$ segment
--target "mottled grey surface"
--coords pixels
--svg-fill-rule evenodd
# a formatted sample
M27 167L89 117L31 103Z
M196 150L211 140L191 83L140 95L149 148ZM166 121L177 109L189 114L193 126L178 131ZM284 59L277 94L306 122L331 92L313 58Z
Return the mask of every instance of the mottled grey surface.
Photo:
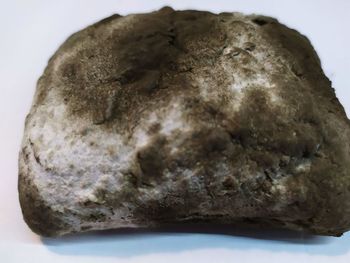
M64 43L50 60L43 76L39 79L32 107L28 116L19 161L19 197L25 221L35 233L46 236L54 236L83 231L124 227L145 227L185 222L252 223L303 230L322 235L339 235L350 228L349 121L320 65L317 55L306 37L268 17L230 13L215 14L196 11L175 11L169 8L164 8L156 12L124 16L115 15L74 34Z

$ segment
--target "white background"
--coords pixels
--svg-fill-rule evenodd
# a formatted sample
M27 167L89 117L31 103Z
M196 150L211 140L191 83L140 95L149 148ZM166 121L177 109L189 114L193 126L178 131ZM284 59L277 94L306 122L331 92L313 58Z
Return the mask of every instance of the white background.
M158 1L64 0L22 0L10 1L0 0L0 172L0 262L146 262L319 262L350 262L350 233L339 238L294 236L289 234L264 232L254 233L240 233L235 235L192 233L159 233L117 234L113 232L80 235L75 237L54 240L42 239L31 232L23 222L18 202L17 187L17 160L25 116L29 110L37 80L43 71L49 58L62 42L72 33L88 25L114 13L124 14L151 11L168 4L176 9L198 9L216 12L227 11L237 11L275 16L282 22L308 36L320 56L325 73L331 80L338 96L349 116L350 112L350 1L344 0L313 1L309 0L289 1L278 0L204 1Z

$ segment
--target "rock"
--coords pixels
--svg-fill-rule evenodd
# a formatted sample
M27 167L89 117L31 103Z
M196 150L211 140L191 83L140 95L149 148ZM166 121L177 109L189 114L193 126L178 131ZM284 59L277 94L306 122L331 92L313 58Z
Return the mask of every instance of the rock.
M19 198L25 221L35 233L45 236L57 236L82 231L128 227L150 227L189 222L208 222L236 224L258 224L307 231L314 234L339 236L350 228L350 176L349 121L329 81L322 71L319 59L307 38L272 18L254 15L246 16L239 13L213 13L194 11L175 11L170 8L164 8L156 12L124 16L114 15L72 35L51 58L43 75L39 80L31 111L27 117L24 136L19 158Z

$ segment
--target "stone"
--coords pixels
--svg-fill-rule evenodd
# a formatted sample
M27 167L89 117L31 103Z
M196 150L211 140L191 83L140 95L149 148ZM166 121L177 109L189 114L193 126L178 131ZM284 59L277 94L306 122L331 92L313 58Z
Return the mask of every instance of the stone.
M83 231L130 227L151 227L199 222L236 225L246 224L284 228L322 235L339 236L350 228L350 133L349 122L330 82L324 74L318 56L306 37L269 17L236 13L214 13L193 10L179 11L166 7L151 13L109 17L70 36L52 57L39 81L31 109L26 119L24 136L19 156L19 197L24 219L34 232L43 236L58 236Z

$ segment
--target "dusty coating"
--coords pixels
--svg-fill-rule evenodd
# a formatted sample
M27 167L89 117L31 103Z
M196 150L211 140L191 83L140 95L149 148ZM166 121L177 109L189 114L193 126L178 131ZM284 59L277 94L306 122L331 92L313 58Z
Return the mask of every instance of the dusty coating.
M109 17L71 36L51 58L43 75L39 80L32 108L28 116L19 161L19 197L25 221L35 233L45 236L55 236L88 230L127 227L143 227L188 221L243 222L255 222L296 229L304 229L321 235L339 235L350 228L349 122L328 80L323 74L318 57L306 37L268 17L243 15L238 13L213 13L194 11L174 11L168 7L152 13Z

